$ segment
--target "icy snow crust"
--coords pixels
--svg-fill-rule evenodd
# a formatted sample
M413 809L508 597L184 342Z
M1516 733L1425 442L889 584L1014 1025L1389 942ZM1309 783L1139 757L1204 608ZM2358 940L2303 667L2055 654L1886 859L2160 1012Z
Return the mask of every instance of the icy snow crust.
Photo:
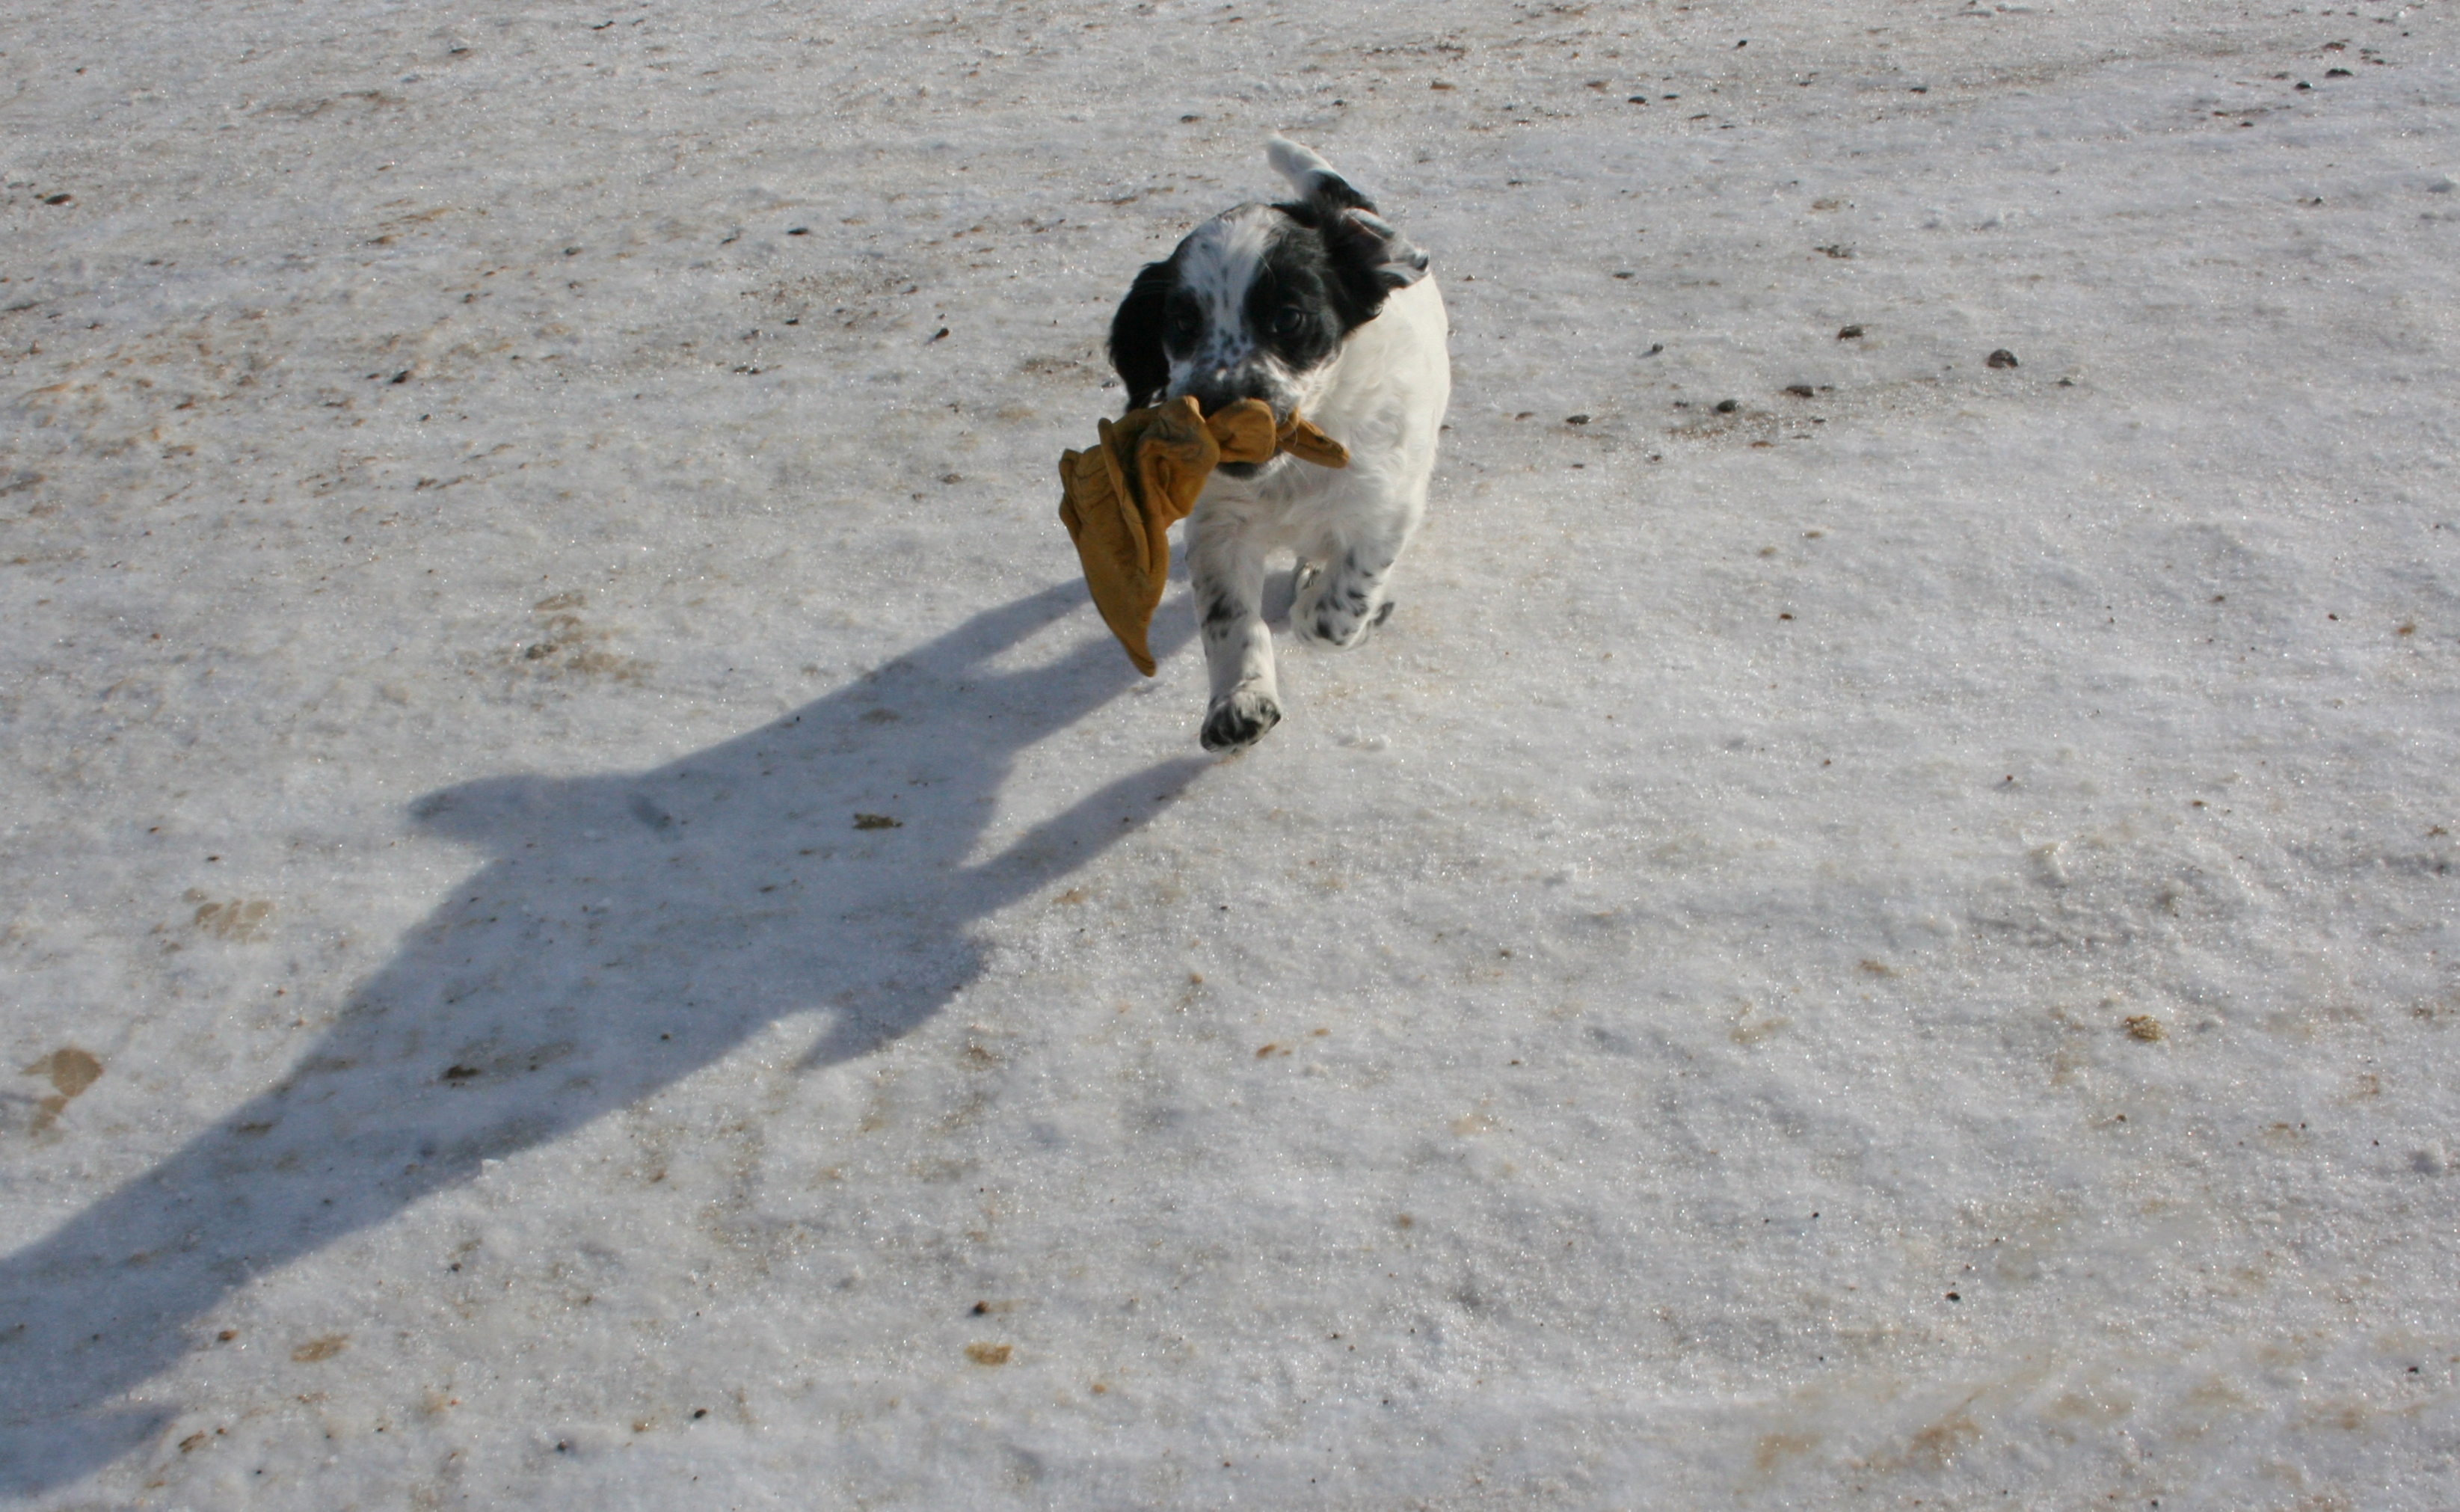
M6 1103L0 1149L0 1487L29 1507L2372 1507L2448 1506L2457 1480L2460 534L2453 474L2460 90L2451 6L2259 14L2214 3L1022 8L11 4L0 32L8 178L0 236L0 727ZM1096 343L1133 271L1213 210L1274 192L1262 146L1279 129L1323 149L1432 254L1456 323L1454 429L1393 624L1355 654L1283 648L1287 721L1243 759L1207 763L1183 587L1162 609L1162 676L1139 681L1087 606L1056 511L1055 458L1117 406Z

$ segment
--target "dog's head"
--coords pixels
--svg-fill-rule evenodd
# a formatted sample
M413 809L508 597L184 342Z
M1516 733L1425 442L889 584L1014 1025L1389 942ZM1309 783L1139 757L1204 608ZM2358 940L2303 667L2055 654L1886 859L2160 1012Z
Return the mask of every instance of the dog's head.
M1376 214L1373 204L1310 149L1275 138L1267 157L1299 197L1289 203L1240 205L1191 231L1168 259L1143 267L1113 317L1108 348L1132 409L1192 394L1206 415L1250 396L1267 401L1279 420L1308 405L1325 390L1347 335L1376 316L1389 294L1424 277L1428 259Z

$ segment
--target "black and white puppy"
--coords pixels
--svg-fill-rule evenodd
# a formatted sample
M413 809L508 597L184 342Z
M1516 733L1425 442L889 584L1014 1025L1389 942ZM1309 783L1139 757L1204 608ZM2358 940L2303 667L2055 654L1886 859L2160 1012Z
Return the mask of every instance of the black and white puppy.
M1389 575L1422 517L1450 391L1447 313L1426 257L1375 213L1375 205L1308 148L1277 137L1267 157L1297 196L1291 202L1237 205L1194 229L1167 260L1144 267L1114 315L1108 349L1133 409L1193 394L1206 415L1243 398L1264 399L1281 420L1296 410L1349 450L1349 466L1331 470L1289 457L1217 468L1188 521L1185 545L1210 675L1210 700L1200 737L1207 750L1235 751L1261 739L1282 717L1270 633L1261 611L1267 555L1287 550L1298 558L1290 626L1302 639L1335 648L1353 648L1391 613Z

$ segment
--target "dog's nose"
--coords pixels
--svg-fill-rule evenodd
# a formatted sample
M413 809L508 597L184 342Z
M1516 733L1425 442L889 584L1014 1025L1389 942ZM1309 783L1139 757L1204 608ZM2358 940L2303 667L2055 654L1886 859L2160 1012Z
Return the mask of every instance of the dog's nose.
M1204 375L1190 386L1187 392L1196 398L1202 413L1209 416L1231 405L1251 397L1270 401L1260 386L1250 381L1243 381L1237 373L1225 370L1217 373Z

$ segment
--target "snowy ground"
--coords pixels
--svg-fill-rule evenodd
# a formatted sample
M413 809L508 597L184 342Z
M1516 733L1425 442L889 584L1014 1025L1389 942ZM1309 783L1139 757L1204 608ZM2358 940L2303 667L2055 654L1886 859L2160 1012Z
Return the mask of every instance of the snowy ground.
M2453 7L1891 3L904 7L8 2L0 8L0 1496L36 1507L2438 1507L2460 1482L2460 25ZM1054 460L1115 406L1096 343L1126 279L1204 214L1273 191L1261 146L1278 129L1320 146L1433 254L1456 324L1451 447L1388 634L1347 656L1284 650L1285 723L1242 759L1200 758L1201 669L1176 592L1144 684L1087 607L1056 509Z

